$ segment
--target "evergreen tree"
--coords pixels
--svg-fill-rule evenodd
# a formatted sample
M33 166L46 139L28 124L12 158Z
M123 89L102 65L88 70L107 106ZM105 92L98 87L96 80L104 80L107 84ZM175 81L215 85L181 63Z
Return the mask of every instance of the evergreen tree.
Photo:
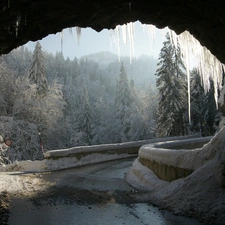
M87 88L85 87L83 90L82 102L81 113L79 118L80 126L81 130L83 133L84 142L87 144L91 144L91 111L90 107L89 96Z
M207 106L206 110L205 108L204 123L204 131L203 136L207 136L214 135L216 131L216 129L214 125L215 121L215 117L217 113L217 109L214 94L214 83L211 79L210 81L210 90L206 93L205 106Z
M14 71L10 70L5 63L3 59L2 62L0 64L0 116L4 115L5 116L11 116L12 114L13 109L13 105L15 101L15 91L16 87L15 82L15 75Z
M215 119L217 112L216 104L214 96L214 85L212 80L210 80L210 88L209 90L206 94L201 83L201 79L199 73L196 68L191 71L191 106L192 124L191 129L195 132L201 132L202 136L214 135L214 134L216 130L215 125Z
M36 84L37 92L40 95L45 95L48 89L48 83L45 74L45 63L43 53L41 48L42 48L39 42L37 42L33 53L33 59L30 67L29 78L32 83Z
M146 130L148 129L145 118L144 119L142 108L143 110L143 102L140 95L138 95L137 88L136 90L135 84L133 79L131 79L130 84L130 104L128 112L129 112L128 117L130 124L129 137L129 141L133 141L146 139Z
M155 61L147 57L137 59L130 65L129 57L124 57L123 61L126 66L126 72L123 65L120 81L115 74L119 74L121 63L119 63L116 56L111 61L104 58L97 60L94 55L93 58L84 57L83 59L65 60L61 52L54 55L43 51L41 57L41 47L38 42L32 58L32 53L25 48L16 49L7 56L2 56L2 60L0 60L0 91L0 113L8 118L10 116L15 123L10 129L13 130L13 142L16 146L11 147L11 154L16 157L11 159L34 159L41 156L37 156L40 152L37 131L41 131L42 139L45 149L53 149L73 147L77 145L86 144L114 143L120 141L127 141L138 140L152 137L153 132L151 129L155 123L152 114L156 113L147 112L155 107L155 103L144 106L143 94L143 90L146 86L146 79L151 80L152 85L155 83L155 79L153 68L155 68ZM82 87L86 87L88 91L86 97ZM126 74L133 78L133 80L128 79ZM35 75L35 72L41 72L41 73ZM5 65L1 63L5 60ZM36 68L37 64L41 65ZM29 131L33 128L33 132ZM25 76L28 73L29 77ZM142 80L143 76L145 81Z
M191 128L192 132L202 132L203 130L203 128L204 116L207 105L206 107L205 102L206 95L205 94L204 88L202 85L202 83L200 75L197 69L195 68L191 71L190 75L191 91L191 115L192 121Z
M129 118L130 111L131 99L130 87L128 79L123 63L121 65L120 74L117 81L116 92L116 97L115 104L116 108L117 124L118 130L120 133L118 137L119 141L125 141L129 140L129 138L128 134L131 126Z
M187 106L186 100L187 98L187 93L186 76L184 72L185 68L182 58L179 46L176 49L171 43L169 34L167 33L166 37L166 41L164 41L159 57L159 61L158 65L159 67L156 72L157 79L156 83L159 93L158 118L158 136L162 137L165 136L175 136L184 135L186 127L185 122L185 114Z
M144 139L149 139L153 137L155 137L156 131L157 112L158 100L158 95L156 87L155 87L150 84L147 86L145 91L143 91L142 96L142 100L143 104L142 109L142 114L144 118L145 123L144 124L145 129L144 130Z

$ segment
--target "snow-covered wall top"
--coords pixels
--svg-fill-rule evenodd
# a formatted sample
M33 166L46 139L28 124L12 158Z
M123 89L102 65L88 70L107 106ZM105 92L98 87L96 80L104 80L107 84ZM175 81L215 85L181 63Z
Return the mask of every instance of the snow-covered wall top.
M100 145L92 146L74 147L74 148L49 151L45 153L45 159L41 161L29 161L31 160L23 161L16 161L13 163L8 165L4 165L0 166L0 172L21 171L32 172L51 171L69 168L85 165L102 162L106 161L119 159L136 156L138 152L139 147L145 144L150 143L161 142L185 139L185 140L191 138L197 137L200 135L191 135L189 136L181 137L165 138L155 139L144 141L133 142L117 144ZM136 154L131 153L136 151ZM119 150L120 154L117 153Z
M152 144L142 146L139 151L139 158L146 159L152 162L155 162L162 165L172 166L176 168L181 168L191 170L195 170L201 166L207 161L213 158L215 154L216 149L211 147L211 143L218 143L218 136L222 135L218 135L215 137L204 137L192 139L175 141L171 141ZM206 143L210 141L209 143L204 145L202 148L198 148L190 150L185 149L185 146L190 145L195 145L198 143ZM180 150L170 149L167 148L175 148L180 147Z
M196 135L191 135L179 137L172 137L162 138L147 140L131 142L112 144L97 145L89 146L83 146L75 147L67 149L53 150L47 151L44 155L45 158L66 157L70 157L77 154L82 153L91 154L95 153L99 153L106 154L106 153L111 154L116 152L113 150L121 151L121 153L129 153L130 150L130 149L134 149L134 151L130 152L131 154L135 153L137 154L139 149L142 145L154 143L159 142L172 141L186 139L194 138L199 137L199 134L194 134Z

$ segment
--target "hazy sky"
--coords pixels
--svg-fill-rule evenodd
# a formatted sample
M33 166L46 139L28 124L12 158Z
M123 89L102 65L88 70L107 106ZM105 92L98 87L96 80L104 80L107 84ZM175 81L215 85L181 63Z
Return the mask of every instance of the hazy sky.
M69 57L70 59L74 59L74 57L80 58L82 56L103 51L108 51L116 54L118 53L118 49L115 43L112 43L112 40L116 40L116 36L113 36L113 38L110 38L110 31L105 29L101 32L97 32L90 28L82 28L79 44L78 43L75 27L72 30L72 36L68 29L65 29L62 36L60 32L55 35L50 35L40 41L43 51L51 52L54 54L62 50L63 54L65 58ZM155 38L151 39L146 30L145 32L140 22L136 22L134 25L134 48L135 56L137 57L143 54L149 55L158 58L159 53L164 39L164 33L160 30L155 31ZM123 37L120 33L120 45L121 56L130 56L130 43L124 44L123 41ZM27 47L33 51L36 42L28 42Z

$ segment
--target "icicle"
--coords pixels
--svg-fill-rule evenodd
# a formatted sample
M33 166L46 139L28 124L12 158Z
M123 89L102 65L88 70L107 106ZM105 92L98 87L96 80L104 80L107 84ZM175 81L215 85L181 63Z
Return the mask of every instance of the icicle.
M16 35L16 39L18 36L18 31L19 25L19 21L17 19L15 29Z
M18 36L19 27L21 20L21 15L18 15L17 18L16 25L15 23L15 27L16 39Z
M110 40L111 46L111 48L113 43L115 46L116 46L118 54L118 59L120 62L120 26L115 26L117 27L113 30L110 30Z
M123 41L126 45L127 41L127 25L125 24L121 26L122 33Z
M171 30L169 30L169 34L171 42L175 47L177 50L178 46L178 38L175 32Z
M124 45L125 43L126 45L128 41L129 42L130 58L130 63L132 63L132 57L136 56L135 55L134 46L134 33L135 33L134 29L134 25L133 23L129 23L121 26L120 25L116 26L117 27L113 30L110 30L110 41L111 45L113 42L115 42L117 48L119 60L120 62L120 35L122 32L122 37ZM114 41L112 40L116 39L116 41Z
M27 15L25 15L24 23L26 27L27 24Z
M149 41L150 49L150 53L151 51L153 52L156 50L154 49L155 43L155 36L156 30L157 28L153 25L142 24L142 27L143 33L147 33ZM166 35L161 35L164 36Z
M115 30L116 34L116 41L118 53L119 62L120 60L120 37L119 26L117 26Z
M153 41L155 39L155 35L156 27L152 25L147 25L148 36L152 38Z
M205 92L207 92L210 88L210 78L214 83L214 95L217 107L218 107L218 89L221 89L222 79L222 70L223 66L217 58L211 54L209 50L204 47L202 47L200 43L187 31L184 32L178 36L178 39L182 53L186 56L186 61L188 60L190 63L190 56L194 57L199 60L196 62L197 66L196 66L198 69L202 79L203 85Z
M188 94L188 117L189 125L191 125L191 98L190 81L190 61L189 44L189 38L186 38L186 39L183 43L181 38L180 40L179 38L176 34L176 33L172 31L173 32L169 32L171 35L171 40L175 47L178 48L178 41L180 45L181 52L184 58L184 61L186 69L187 76Z
M134 28L133 23L129 23L127 24L128 36L130 48L130 65L132 62L132 57L136 56L135 55L134 48Z
M131 14L131 6L132 2L129 2L131 3L127 3L129 4L129 9Z
M112 31L110 31L110 43L111 51L113 48L113 38Z
M177 48L179 43L181 51L184 57L187 70L188 89L189 115L190 113L190 79L189 75L190 65L194 63L191 60L194 56L196 60L195 64L198 69L202 79L203 86L206 92L210 89L210 79L214 80L215 98L216 104L218 99L218 89L221 89L222 77L222 68L225 66L221 64L217 58L210 53L211 52L201 45L190 33L186 31L179 35L174 32L169 30L169 34L173 45ZM115 43L118 51L119 61L120 59L120 31L122 31L122 37L125 44L129 41L130 49L130 63L132 62L132 58L135 54L134 47L134 27L133 23L128 23L127 25L117 26L114 30L110 30L110 42L112 47L113 42ZM156 30L155 26L151 25L143 25L143 31L147 31L149 37L150 45L154 46L155 34L155 30ZM166 28L161 30L163 36L165 36L165 33L168 32L168 28ZM189 122L191 119L189 116Z
M79 44L81 36L81 28L80 27L76 27L77 40L78 44Z
M72 28L69 28L69 33L72 37L73 36L73 32Z
M61 42L61 52L63 52L63 29L60 34Z
M199 42L188 32L186 31L181 34L177 36L174 31L170 31L169 33L172 44L177 48L179 41L181 51L183 56L184 56L184 61L186 68L187 72L188 90L188 109L189 123L191 123L190 108L190 94L191 96L190 89L190 66L191 58L195 57L198 60L195 62L201 76L203 85L205 92L209 91L210 87L210 79L212 79L214 83L214 95L217 106L218 96L218 91L219 87L222 82L221 78L222 74L222 66L220 62L216 59L216 57L211 54L206 48L201 46Z

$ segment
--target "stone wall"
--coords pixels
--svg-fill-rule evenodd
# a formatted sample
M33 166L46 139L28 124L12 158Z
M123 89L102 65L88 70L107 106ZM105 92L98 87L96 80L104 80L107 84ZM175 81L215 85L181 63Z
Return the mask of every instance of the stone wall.
M186 140L174 141L170 141L163 143L159 143L147 145L142 146L139 151L139 157L138 159L141 164L147 167L155 173L160 179L171 182L171 181L188 176L195 170L204 164L208 160L212 159L215 155L210 153L212 151L205 146L208 150L206 151L202 151L204 148L195 148L196 146L199 147L204 145L210 141L212 137L205 137L203 138L199 138ZM190 148L192 145L193 149ZM187 147L187 149L184 148Z

